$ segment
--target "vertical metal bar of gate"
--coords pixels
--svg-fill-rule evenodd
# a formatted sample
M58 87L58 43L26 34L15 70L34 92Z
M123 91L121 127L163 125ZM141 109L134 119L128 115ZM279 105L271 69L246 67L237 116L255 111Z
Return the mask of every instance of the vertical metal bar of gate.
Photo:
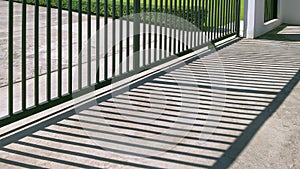
M72 64L73 60L72 51L73 53L72 46L72 33L73 35L72 26L72 0L69 0L68 3L68 56L69 54L68 59L68 93L71 94L72 94L73 88L72 89L73 82L72 84L73 77Z
M197 45L196 43L197 35L198 30L197 32L198 24L197 26L198 21L197 10L197 0L193 0L192 3L192 5L194 13L194 24L195 26L193 30L194 38L193 36L193 40L194 44L193 42L193 47L196 47Z
M197 37L196 42L195 46L197 46L201 44L201 39L200 41L201 35L201 12L202 14L201 10L202 12L201 7L201 0L197 0L195 1L196 5L195 3L196 6L197 16L196 15L197 19L197 25L196 23L197 28L196 30L197 32L196 39Z
M179 30L177 25L175 24L177 20L177 0L175 0L174 5L174 9L173 13L170 14L173 14L174 18L173 17L172 25L174 26L173 43L173 54L176 54L176 50L177 52L176 48L177 38L175 37L177 37L176 33L177 35L177 30Z
M182 27L183 28L182 33L182 42L181 40L182 44L182 50L180 51L184 51L186 48L186 46L185 41L186 43L185 38L185 33L187 28L185 23L184 22L180 24L183 24ZM182 17L181 15L182 19L185 19L186 17L186 12L185 14L186 8L186 1L188 0L183 0L183 6Z
M212 14L213 14L211 10L212 8L212 4L211 6L212 2L211 0L207 0L208 2L207 1L208 16L208 23L207 38L208 38L207 41L208 42L212 41L211 40L211 24Z
M82 88L82 0L78 0L78 89L81 90Z
M226 26L227 34L231 33L229 32L230 28L230 1L232 0L227 0L227 5L226 18L227 22Z
M100 64L100 31L99 33L100 29L100 0L96 0L96 59L95 63L96 73L96 83L99 83L100 81L100 67L101 69Z
M143 3L143 61L142 59L143 63L142 66L145 66L146 64L146 31L147 33L146 28L146 20L147 4L147 0L144 0Z
M14 32L13 25L13 21L14 23L13 16L13 9L14 11L13 4L13 0L9 0L9 23L8 28L9 32L8 37L8 112L11 117L13 114L13 30Z
M120 16L120 22L119 35L120 33L119 38L120 39L119 46L119 64L120 62L119 67L119 74L120 76L123 72L123 0L120 0L120 10L119 8L120 12L119 10Z
M116 27L115 21L116 17L116 0L112 0L112 77L115 77L116 69L116 33L115 35Z
M180 51L181 48L181 44L182 46L181 41L182 43L181 38L181 31L182 29L180 28L183 28L182 23L182 0L180 0L179 3L179 18L180 16L179 20L178 33L178 48L177 52L179 53L181 50Z
M219 12L219 26L220 32L219 30L218 38L222 37L223 35L223 8L224 4L223 6L224 2L222 1L220 1L219 7L220 5L219 9L220 7ZM233 0L235 1L237 0Z
M233 0L233 8L234 6L233 11L233 20L235 21L237 17L237 10L235 10L237 7L237 1L235 0ZM231 25L233 25L233 34L236 30L236 22L235 22Z
M108 27L107 29L108 23L108 0L104 0L104 79L105 81L108 80L108 52ZM130 0L126 0L128 1Z
M140 62L139 63L140 51L140 19L140 0L134 0L134 42L133 47L134 59L133 63L134 67L134 70L138 70Z
M167 17L168 11L168 0L165 0L164 12L162 12L160 13L164 13L164 21L165 19L164 23L165 21L164 25L165 29L164 30L164 49L163 56L164 54L163 58L167 58L168 44L167 45L168 41L168 35L167 31L168 25L167 19L168 15ZM170 27L169 28L170 30Z
M186 39L185 44L186 48L184 49L188 50L191 46L189 44L190 40L189 42L190 30L191 30L190 26L186 25L187 26L186 29ZM187 0L187 7L186 5L187 14L185 19L189 22L191 12L190 5L190 1L192 0Z
M58 68L57 70L58 76L58 97L60 98L62 95L62 1L58 1L58 66L57 64Z
M152 36L151 38L152 34L151 32L152 30L152 14L153 16L152 9L152 0L149 0L149 10L148 8L149 15L148 30L149 28L148 32L149 30L148 37L148 51L149 49L148 54L148 64L149 66L151 62L152 50Z
M273 19L276 19L278 14L278 0L274 0L273 11Z
M154 19L154 26L155 24L154 33L154 57L153 61L155 62L157 59L158 61L157 56L157 47L158 45L157 46L158 41L157 43L158 38L157 33L158 29L157 31L157 25L158 17L157 15L158 11L157 7L158 9L158 0L155 0L154 11L155 18Z
M126 19L126 38L127 36L126 41L126 72L129 72L129 65L130 59L129 61L130 55L130 47L129 49L130 43L130 35L129 28L130 30L129 19L130 4L130 0L127 0L126 3L126 16L127 14Z
M34 91L34 100L35 106L38 106L39 104L39 0L35 0L35 9L34 16L35 14L34 21L34 56Z
M159 14L160 18L159 16L160 20L158 21L160 22L159 26L160 24L159 29L160 27L159 32L159 51L158 60L161 60L162 58L162 50L163 46L162 39L163 41L162 32L162 26L163 28L162 23L163 22L162 19L163 13L162 15L163 11L163 0L160 0L160 8L159 12L160 10Z
M205 0L200 0L201 2L201 7L202 11L201 16L201 45L205 44L204 43L205 33L204 34L205 25L205 21L204 16L205 18L204 8Z
M193 1L195 0L190 0L189 5L189 11L191 11L190 15L189 13L190 20L192 23L193 25L194 20L193 15L194 17L193 12L194 12L193 9ZM193 30L194 30L192 26L189 30L189 35L190 33L189 38L190 36L189 43L189 48L192 48L193 46Z
M233 4L232 0L230 0L230 25L229 30L230 28L230 33L234 32L233 31L232 27L233 25L233 13L234 11Z
M91 0L87 0L87 85L90 86L91 86L92 82L91 81L91 71L92 73L91 68L92 70L91 63L91 40L92 42L91 37Z
M47 0L47 101L50 102L51 100L51 81L52 83L51 78L51 0Z
M216 39L217 38L217 34L218 30L217 32L218 24L217 23L219 10L218 9L219 1L215 1L215 7L214 5L215 10L215 14L214 25L214 32L213 39Z
M207 14L207 20L206 18L204 29L205 27L205 31L204 34L205 32L204 37L204 43L207 43L208 41L208 29L209 25L208 25L210 13L209 15L209 11L210 12L208 8L208 0L204 0L205 3L204 4Z
M26 23L26 2L28 1L24 0L23 0L22 5L22 111L25 111L26 109L26 93L27 95L26 89L27 91L26 82L26 28L27 30ZM47 6L47 10L48 12L48 8Z
M240 0L237 0L236 15L236 36L239 37L240 35L240 11L241 5Z
M211 22L210 26L211 25L210 33L211 32L210 38L211 36L211 41L214 40L214 36L215 32L214 29L215 31L214 27L215 27L214 23L215 17L211 17ZM216 13L214 0L212 0L211 7L212 16L213 15L217 14Z

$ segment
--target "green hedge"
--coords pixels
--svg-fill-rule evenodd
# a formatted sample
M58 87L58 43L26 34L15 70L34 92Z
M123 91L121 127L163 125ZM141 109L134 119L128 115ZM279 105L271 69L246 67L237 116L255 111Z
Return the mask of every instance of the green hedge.
M206 18L206 14L204 11L204 10L197 11L189 10L183 11L178 11L172 10L171 12L172 16L170 17L165 17L164 13L163 15L164 9L161 13L159 9L157 12L158 12L157 20L158 25L161 25L174 28L188 29L192 29L193 28L192 26L187 24L187 21L196 26L194 27L198 27L198 25L200 29L206 21L205 18ZM152 14L151 18L151 22L154 23L155 23L155 13L150 13ZM149 21L149 18L150 16L146 16L146 21L150 22ZM144 17L142 13L141 16L141 20L144 20ZM162 13L162 21L160 20L160 16ZM170 11L168 11L168 14L170 14ZM145 13L147 14L149 15L149 13ZM153 9L152 9L153 11L155 10ZM185 19L185 21L182 20Z
M183 11L183 10L179 11L179 10L175 11L174 8L171 12L171 14L175 14L175 16L181 17L192 23L197 26L202 27L201 23L205 23L206 21L206 17L207 13L203 8L199 11L187 10ZM160 20L160 16L158 16L157 24L162 25L174 27L180 27L180 19L175 17L169 18L167 18L167 22L166 22L164 17L162 23ZM87 5L87 0L82 0L82 10L83 14L88 12ZM92 14L96 14L96 0L92 0L91 3L91 12ZM115 15L117 19L121 16L120 13L120 4L117 2L115 6L117 8L115 9L116 13ZM78 0L72 0L72 10L74 11L78 11ZM112 1L108 1L108 17L112 17ZM100 3L100 8L99 12L100 16L104 16L104 3L102 0ZM68 9L68 0L62 0L62 8L66 10ZM143 21L150 22L149 19L150 18L149 13L147 13L145 19L143 14L141 14L141 20ZM129 10L129 15L134 14L134 7L133 3L130 3ZM51 7L53 8L57 8L58 6L57 0L51 0ZM47 5L47 1L45 0L39 0L39 5L41 6L45 6ZM127 16L126 12L127 8L125 2L123 5L123 16ZM146 11L147 12L151 12L155 12L155 8L153 6L151 9L147 6ZM35 0L27 0L28 5L29 4L35 4ZM151 22L154 23L154 13L152 13ZM157 12L160 13L161 11L160 7L158 7ZM15 2L21 2L24 0L15 0ZM144 12L144 8L141 8L141 12ZM199 19L198 15L201 16L205 16ZM165 9L163 6L162 10L164 13ZM168 8L168 13L170 13L170 11ZM143 4L141 4L141 7L143 7ZM131 21L134 18L130 18ZM198 17L193 17L196 16Z

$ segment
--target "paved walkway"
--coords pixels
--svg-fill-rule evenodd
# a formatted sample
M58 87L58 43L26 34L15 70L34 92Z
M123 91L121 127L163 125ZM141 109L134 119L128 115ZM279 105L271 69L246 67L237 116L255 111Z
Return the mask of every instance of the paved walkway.
M120 91L97 99L98 103L83 110L70 111L35 125L1 140L0 168L34 167L57 168L228 168L299 168L300 150L300 113L299 101L300 97L299 71L300 63L300 40L290 34L299 34L300 27L287 26L255 40L243 39L230 45L219 48L217 52L203 54L183 64L153 76Z
M295 169L300 168L300 146L299 148L300 140L300 104L300 84L299 65L298 67L298 72L294 79L289 82L281 93L270 105L269 107L278 107L278 109L271 111L272 109L259 120L253 124L252 131L255 136L250 141L248 145L244 144L242 140L237 144L241 143L240 148L242 152L235 161L231 167L232 169L245 168L284 168ZM272 43L270 48L264 49L271 52L269 53L275 57L282 56L288 56L296 54L298 62L300 58L300 26L282 26L277 29L261 37L261 41ZM234 149L235 147L231 149L232 154L237 154ZM260 130L257 125L262 124ZM288 62L289 58L284 61ZM246 134L244 138L248 137ZM271 47L272 46L278 46L276 47Z

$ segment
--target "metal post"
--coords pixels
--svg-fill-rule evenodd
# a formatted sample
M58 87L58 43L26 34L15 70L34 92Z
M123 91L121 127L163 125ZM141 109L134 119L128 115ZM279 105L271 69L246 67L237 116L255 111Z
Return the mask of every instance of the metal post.
M236 11L237 9L236 16L236 36L239 37L240 37L240 11L241 5L240 7L241 3L240 5L240 0L237 0L237 4Z

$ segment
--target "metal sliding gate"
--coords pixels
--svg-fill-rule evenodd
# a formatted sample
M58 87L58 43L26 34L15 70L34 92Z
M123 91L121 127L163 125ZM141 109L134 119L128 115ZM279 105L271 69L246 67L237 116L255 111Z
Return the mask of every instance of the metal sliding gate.
M80 96L150 68L231 36L239 35L240 11L240 0L92 0L48 0L44 1L34 0L7 0L8 19L7 24L8 28L7 37L7 56L8 74L7 79L2 88L6 88L8 102L6 115L1 118L0 127L71 100L75 95ZM17 19L21 28L19 32L16 31L15 20ZM20 69L15 69L17 63ZM17 34L20 39L16 42ZM16 11L21 11L17 15ZM20 57L15 56L20 53Z

